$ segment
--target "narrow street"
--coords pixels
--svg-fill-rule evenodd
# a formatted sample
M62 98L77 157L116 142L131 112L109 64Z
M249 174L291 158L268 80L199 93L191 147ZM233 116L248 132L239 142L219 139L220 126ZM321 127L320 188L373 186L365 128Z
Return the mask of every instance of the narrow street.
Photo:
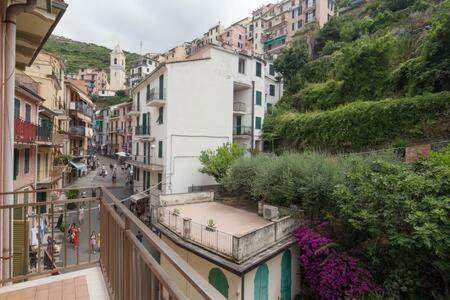
M95 254L89 255L90 251L89 239L92 232L99 233L99 214L98 203L91 201L90 215L88 204L85 205L84 218L83 222L79 224L78 210L71 211L67 213L67 217L66 224L70 224L74 223L78 225L80 229L80 235L79 246L76 251L72 244L68 243L65 250L62 241L65 235L60 231L55 236L56 240L61 246L58 262L63 263L65 259L65 252L67 256L66 264L69 265L98 260L99 256L98 250ZM132 195L132 188L126 185L127 172L121 169L117 161L107 157L97 156L101 165L104 164L109 174L104 177L98 175L99 169L92 171L88 174L78 179L66 188L83 189L92 187L105 186L119 199L124 199ZM113 186L112 179L112 173L110 169L110 164L117 165L117 182ZM87 191L87 197L92 196Z

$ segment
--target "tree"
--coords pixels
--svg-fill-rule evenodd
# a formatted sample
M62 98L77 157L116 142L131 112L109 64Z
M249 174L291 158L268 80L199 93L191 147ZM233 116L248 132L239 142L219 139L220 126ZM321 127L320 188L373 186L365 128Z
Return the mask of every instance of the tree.
M227 172L233 161L239 158L243 157L245 149L238 144L234 143L225 143L219 147L215 150L208 149L201 152L199 159L203 166L200 170L201 173L207 174L214 177L216 181L220 183Z
M280 57L275 60L274 65L275 70L283 75L284 79L288 80L294 76L298 72L302 69L304 65L308 62L309 58L309 52L308 47L306 43L301 41L297 41L290 47L286 49Z

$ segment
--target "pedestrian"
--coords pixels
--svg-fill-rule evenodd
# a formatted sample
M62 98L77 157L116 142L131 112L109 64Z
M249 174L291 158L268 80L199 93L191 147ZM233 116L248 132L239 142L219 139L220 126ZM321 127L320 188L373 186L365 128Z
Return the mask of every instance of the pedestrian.
M116 182L117 172L115 167L112 172L112 183L115 184Z
M82 206L81 205L78 212L78 216L79 224L81 225L83 223L84 217L84 207Z
M91 250L92 253L95 254L96 247L97 241L96 242L97 237L95 231L92 231L90 238L90 242L89 242Z
M141 231L138 231L137 235L136 236L136 237L142 244L143 240L143 233L142 235Z
M73 231L73 244L74 250L77 250L79 242L80 228L76 227L76 226L75 224Z
M55 228L60 229L62 231L63 231L62 227L63 223L63 215L61 212L58 218L57 223ZM60 207L60 211L62 210Z
M101 168L101 173L102 177L105 177L106 175L106 169L104 163Z

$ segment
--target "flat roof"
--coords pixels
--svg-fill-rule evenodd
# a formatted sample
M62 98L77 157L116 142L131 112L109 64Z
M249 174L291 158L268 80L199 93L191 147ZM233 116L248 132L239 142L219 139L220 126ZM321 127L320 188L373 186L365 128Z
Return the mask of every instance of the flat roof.
M271 223L271 221L267 220L255 213L216 202L202 202L200 203L184 204L180 205L168 206L167 209L171 211L178 209L180 213L180 217L187 218L191 218L192 222L198 223L206 226L209 219L213 219L216 225L216 230L233 235L241 235L253 231Z

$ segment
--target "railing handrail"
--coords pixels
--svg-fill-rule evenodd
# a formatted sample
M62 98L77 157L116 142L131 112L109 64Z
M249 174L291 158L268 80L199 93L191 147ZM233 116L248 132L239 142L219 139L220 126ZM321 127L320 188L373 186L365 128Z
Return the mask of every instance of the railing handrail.
M146 226L142 222L142 221L124 206L110 191L103 187L101 189L103 193L107 194L110 199L112 200L113 204L120 208L121 212L125 218L125 223L132 222L144 236L161 254L165 256L168 260L194 288L198 292L206 299L225 299L222 294L221 294L212 286L191 266L185 261L171 248L166 243L162 243L160 238Z

